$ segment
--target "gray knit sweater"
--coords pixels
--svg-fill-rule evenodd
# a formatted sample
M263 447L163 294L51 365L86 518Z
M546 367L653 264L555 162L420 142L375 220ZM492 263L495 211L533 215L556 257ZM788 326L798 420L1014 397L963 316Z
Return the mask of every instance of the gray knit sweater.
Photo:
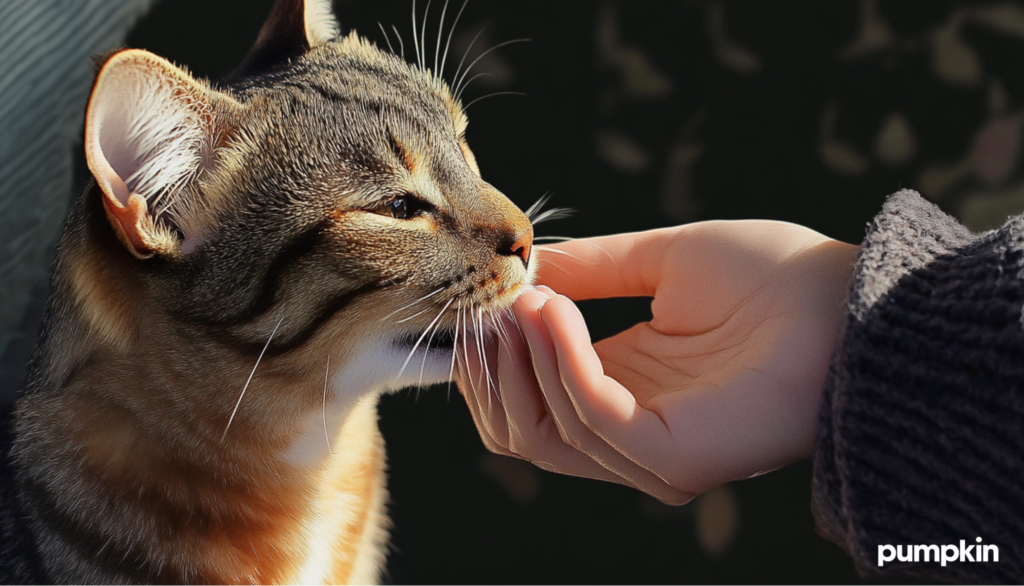
M848 295L848 313L826 384L814 465L812 508L821 533L847 550L864 576L883 579L899 574L956 582L1024 582L1024 275L1024 217L1014 218L999 230L974 235L911 190L893 194L870 226L860 252ZM887 561L880 568L879 558L907 557L908 545L938 545L939 549L914 548L918 562ZM978 536L982 544L998 546L998 563L987 549L988 562L978 561ZM964 553L977 561L935 562L935 552L952 557L954 544L958 558Z

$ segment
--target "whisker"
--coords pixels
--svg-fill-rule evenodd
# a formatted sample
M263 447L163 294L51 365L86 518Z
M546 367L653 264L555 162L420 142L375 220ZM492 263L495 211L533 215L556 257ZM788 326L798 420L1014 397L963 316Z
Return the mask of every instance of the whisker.
M465 61L476 42L487 26L481 28L471 41L466 50L452 79L458 79ZM458 88L454 83L452 86L454 95L459 95Z
M382 24L378 20L377 24L384 35L390 52L393 54L395 54L388 35Z
M420 54L419 43L417 34L416 11L416 1L413 0L412 5L412 27L414 46L416 53L416 60L419 67L422 71L422 62L420 58Z
M445 289L445 286L438 289L398 309L390 313L382 318L382 321L430 297L439 293Z
M401 377L405 369L419 345L438 321L443 313L454 300L454 298L451 298L441 311L428 326L417 340L402 366L399 372L396 376L396 379Z
M539 214L536 218L532 219L532 224L536 225L542 222L568 217L573 214L573 210L569 208L553 208Z
M425 33L430 7L432 3L432 0L428 0L428 2L421 25L420 42L422 45L422 61L420 65L420 70L425 70L427 62L426 47L427 49Z
M502 47L512 44L523 42L528 42L532 39L523 38L521 39L516 39L505 41L494 46L480 54L468 67L456 83L456 87L460 87L464 78L481 59L490 53ZM456 94L462 93L457 89Z
M469 331L467 321L465 314L468 310L469 315L472 316L472 307L468 308L464 308L463 325L463 350L465 361L465 367L467 370L467 374L469 374L470 363L469 358L467 341ZM474 378L470 375L469 380L474 391L476 386Z
M465 106L466 111L474 104L484 99L497 96L504 95L515 95L526 96L527 94L522 92L510 91L505 91L501 92L497 92L489 94L479 97L475 99Z
M324 430L329 453L333 458L333 452L331 448L329 433L327 428L326 415L326 402L329 377L329 354L327 357L327 366L325 374L325 378L323 398L323 405L322 410Z
M563 255L578 261L583 262L578 257L570 253L561 250L550 248L546 246L538 245L536 249L541 251L554 253Z
M440 45L443 34L443 27L447 8L449 4L449 0L445 0L445 3L442 12L435 49L434 72L435 76L441 78L440 72L438 70L438 62L440 54Z
M511 345L511 339L500 320L500 318L495 315L495 310L491 309L490 312L490 320L494 327L497 336L501 342L507 345ZM496 361L495 383L494 385L496 398L503 407L503 402L500 391L500 377L497 371L498 366ZM498 360L497 354L494 360Z
M224 441L242 400L259 364L274 336L277 330L283 321L284 317L283 315L277 323L260 354L255 365L248 378L232 412L228 422L222 435L221 441Z
M460 89L459 94L456 95L454 99L457 101L461 100L462 95L472 82L476 79L480 77L489 76L493 76L493 74L489 72L482 72L475 75L466 82L464 86Z
M468 2L468 0L464 0L463 4L453 23L449 33L444 54L442 58L440 71L438 73L439 77L442 76L445 65L448 52L449 51L453 34L457 26L462 13Z
M541 208L545 205L550 198L550 194L546 193L536 201L524 212L528 219L532 219L534 215L539 212Z
M534 238L534 242L543 241L554 241L558 242L573 241L578 239L573 237L553 236L538 236Z
M400 44L400 51L403 61L405 60L404 49L404 43L402 38L396 26L392 24L392 29L393 29Z
M486 389L488 392L488 408L491 409L490 398L491 381L489 368L487 363L485 341L483 338L484 323L483 318L483 306L478 309L478 323L480 326L480 330L477 335L479 357L483 366L483 372L485 375L487 384Z
M471 307L470 314L474 330L474 340L478 357L478 364L483 370L483 363L481 337L482 324L480 324L477 318L477 314ZM484 373L482 370L479 376L482 383Z
M453 377L457 354L460 317L462 307L461 306L461 299L457 305L456 314L456 322L454 330L454 336L452 350L452 359L448 378L447 393L448 400L450 401L450 390Z
M562 266L555 262L549 259L545 259L539 262L547 263L557 268L561 271L573 277L577 277L576 273L575 273L566 269ZM536 247L539 249L542 247Z
M601 252L611 260L615 263L615 258L605 249L599 245L592 242L588 242L584 241L583 244L593 247Z
M434 327L432 332L428 338L425 348L423 360L422 359L418 385L416 386L422 386L422 382L426 359L429 352L429 348L433 338L436 334L439 328ZM451 304L451 299L448 304L444 307L438 317L439 318Z
M395 323L403 323L415 318L424 313L430 311L431 307L427 307L413 315L398 321Z

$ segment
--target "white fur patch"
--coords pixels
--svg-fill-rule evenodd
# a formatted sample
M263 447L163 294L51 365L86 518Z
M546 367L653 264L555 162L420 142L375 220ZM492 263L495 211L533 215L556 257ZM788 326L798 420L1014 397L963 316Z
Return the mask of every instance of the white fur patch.
M330 455L331 450L338 448L334 438L341 425L359 400L368 394L378 394L413 386L423 386L448 381L451 368L451 352L446 349L432 349L426 354L422 346L417 349L402 375L398 377L399 372L409 353L409 349L396 346L388 342L379 342L368 347L354 360L337 373L331 373L329 390L323 411L311 414L305 425L303 433L286 454L287 462L297 466L317 466Z

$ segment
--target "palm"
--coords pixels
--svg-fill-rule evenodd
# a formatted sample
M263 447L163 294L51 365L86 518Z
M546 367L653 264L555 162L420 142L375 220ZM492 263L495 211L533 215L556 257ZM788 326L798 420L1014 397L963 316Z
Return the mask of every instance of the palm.
M757 221L704 223L663 230L567 242L541 252L540 284L550 287L526 294L516 303L515 314L523 339L510 338L493 363L503 401L497 409L488 394L461 384L485 442L493 450L529 459L548 469L629 484L669 502L682 502L710 486L766 471L808 455L813 441L821 386L842 313L842 300L856 249L795 225ZM585 324L574 305L555 291L575 300L630 296L651 296L653 319L591 346Z
M743 379L754 379L765 392L802 385L802 379L816 381L824 375L823 366L835 328L827 313L835 314L839 307L826 305L842 298L834 290L820 289L815 265L826 259L812 248L825 241L815 233L785 224L755 222L747 230L729 223L706 224L700 248L693 247L692 238L673 238L663 262L670 268L658 283L652 307L653 319L594 345L607 374L628 389L644 407L658 395L699 387L726 387ZM766 237L783 246L758 253L758 242Z

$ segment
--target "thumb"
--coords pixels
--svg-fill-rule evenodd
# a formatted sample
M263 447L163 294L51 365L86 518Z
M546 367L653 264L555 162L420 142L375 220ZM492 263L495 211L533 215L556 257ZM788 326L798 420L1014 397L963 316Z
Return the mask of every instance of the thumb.
M538 285L545 285L574 300L616 297L653 296L660 280L665 252L676 232L674 228L572 240L558 244L539 246L534 249L539 253Z

